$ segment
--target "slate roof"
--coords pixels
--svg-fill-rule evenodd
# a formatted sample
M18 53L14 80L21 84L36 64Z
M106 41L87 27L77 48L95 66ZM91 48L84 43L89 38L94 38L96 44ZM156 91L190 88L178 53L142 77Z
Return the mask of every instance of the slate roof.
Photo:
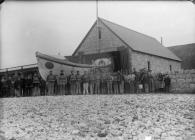
M154 38L141 33L135 31L120 25L114 23L109 21L102 18L99 18L99 22L100 21L108 28L126 44L135 51L136 51L153 55L162 57L167 58L174 60L181 61L181 59L179 58L167 48L161 45L161 43L159 42Z
M167 48L161 45L161 43L159 42L154 38L144 34L138 32L125 27L109 21L102 18L98 18L98 21L101 22L124 43L133 50L139 52L143 53L157 56L174 60L179 61L183 61L173 53ZM85 37L77 48L73 54L74 56L76 53L82 45L81 45L90 32L91 31L89 31ZM95 25L97 21L93 24L93 25L90 30L92 29Z

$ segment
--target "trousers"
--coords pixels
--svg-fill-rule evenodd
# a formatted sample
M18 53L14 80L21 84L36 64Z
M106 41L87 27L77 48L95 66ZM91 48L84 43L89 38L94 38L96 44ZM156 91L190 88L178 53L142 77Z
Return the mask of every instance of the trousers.
M89 94L88 90L89 84L87 83L83 83L83 94Z
M49 82L48 85L48 94L49 96L53 95L54 91L54 83L53 82Z

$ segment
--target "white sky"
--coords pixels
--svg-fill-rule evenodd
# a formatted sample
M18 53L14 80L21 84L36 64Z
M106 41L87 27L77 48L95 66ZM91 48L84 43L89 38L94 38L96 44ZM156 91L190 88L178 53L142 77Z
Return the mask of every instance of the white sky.
M36 63L35 52L38 51L45 53L54 55L60 53L62 55L71 55L77 47L96 19L96 1L82 1L78 2L74 1L40 2L22 2L20 1L14 2L8 1L10 2L4 2L1 6L0 20L1 29L0 68L4 68L28 64ZM181 45L182 44L195 43L195 5L190 2L181 2L177 1L173 2L142 2L114 1L101 1L99 4L99 17L109 20L137 31L154 37L160 41L160 37L163 36L163 42L165 46Z

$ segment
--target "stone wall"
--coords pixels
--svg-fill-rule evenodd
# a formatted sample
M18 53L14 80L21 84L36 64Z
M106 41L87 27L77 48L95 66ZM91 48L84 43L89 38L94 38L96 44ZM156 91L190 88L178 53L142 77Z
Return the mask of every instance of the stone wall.
M181 69L181 63L177 61L169 60L171 59L166 59L159 57L145 54L133 51L130 53L132 53L131 55L132 61L131 59L132 63L132 67L137 69L138 70L143 69L141 68L146 68L147 70L148 66L148 60L150 63L150 68L154 73L163 72L161 73L170 72L170 64L172 68L172 71L177 71Z
M195 69L193 70L182 70L175 72L169 73L169 74L171 78L171 90L172 92L183 93L195 93Z

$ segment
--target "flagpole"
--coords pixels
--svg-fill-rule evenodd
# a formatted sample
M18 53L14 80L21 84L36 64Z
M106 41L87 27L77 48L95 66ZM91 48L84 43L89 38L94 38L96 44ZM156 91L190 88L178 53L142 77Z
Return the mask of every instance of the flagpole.
M97 46L98 52L100 55L100 51L99 38L99 29L98 16L98 0L96 0L96 12L97 26Z

